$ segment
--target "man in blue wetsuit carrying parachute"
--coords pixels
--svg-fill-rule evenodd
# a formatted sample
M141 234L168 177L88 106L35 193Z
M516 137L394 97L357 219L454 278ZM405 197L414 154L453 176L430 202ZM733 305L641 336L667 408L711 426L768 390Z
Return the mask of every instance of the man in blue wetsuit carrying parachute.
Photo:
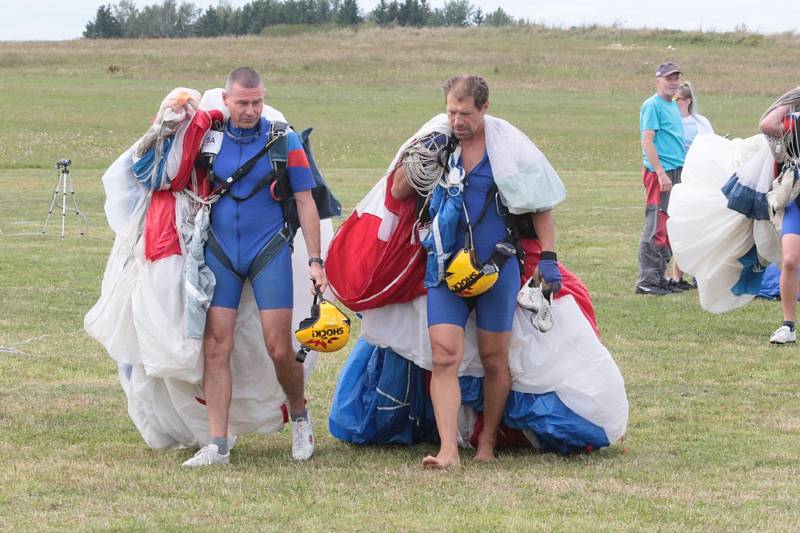
M229 447L244 433L267 434L282 430L291 418L293 433L292 457L306 461L314 453L314 435L304 403L304 383L313 371L317 352L338 348L344 341L338 330L347 320L326 301L312 307L312 318L301 322L291 308L308 309L328 285L322 266L333 231L331 217L341 215L341 206L331 193L310 152L310 127L296 134L280 111L264 104L264 86L258 73L249 68L237 68L229 75L225 89L211 89L203 93L179 86L164 98L148 131L109 167L102 179L106 195L105 213L116 238L105 269L99 299L83 320L87 333L102 343L119 368L120 382L127 398L129 415L147 445L153 448L202 448L184 464L190 467L229 463ZM302 344L309 357L299 365L294 351ZM292 326L303 334L294 344Z
M428 290L427 317L433 365L430 389L440 440L438 455L424 457L423 465L430 468L448 468L459 464L457 425L461 396L457 372L464 355L464 335L468 317L475 310L480 359L485 372L483 427L475 458L480 461L494 461L496 433L502 418L511 383L508 355L520 275L520 263L516 260L518 244L509 233L505 213L519 202L532 202L523 209L530 212L531 222L543 248L538 270L550 292L557 293L562 282L555 251L555 227L551 208L564 199L564 189L558 176L546 160L536 169L537 189L527 198L522 183L512 184L496 179L496 162L490 161L487 134L488 86L482 77L463 75L450 78L444 86L448 123L455 141L453 150L446 151L445 174L427 198L425 207L432 220L422 242L428 253L425 281ZM391 192L396 199L404 198L416 193L410 179L399 168ZM501 127L499 119L492 119L494 128ZM532 178L521 173L511 179Z
M317 291L324 291L327 285L321 255L319 217L311 191L315 184L299 135L288 129L278 130L273 123L262 116L265 90L260 75L252 69L244 67L233 70L228 76L223 100L231 115L218 138L222 140L209 173L221 194L211 208L211 230L205 251L205 261L216 277L216 286L207 317L203 342L205 367L203 380L210 427L210 442L183 465L192 467L229 462L228 439L228 419L231 400L231 354L238 308L245 280L250 280L260 315L267 349L274 364L277 378L287 397L293 429L292 457L297 460L308 460L314 452L315 442L310 419L304 404L303 366L296 362L291 340L293 296L291 253L290 246L293 237L287 227L283 209L277 193L273 165L266 147L283 135L287 136L288 151L285 169L290 190L283 193L293 194L309 258L309 274Z
M326 254L326 277L338 300L360 316L361 334L339 374L329 416L329 429L335 438L358 445L427 443L441 446L438 453L423 460L424 467L445 469L459 465L458 447L477 449L477 461L493 461L497 449L522 446L567 453L604 448L619 440L627 428L628 406L623 379L609 351L602 345L588 288L555 257L552 208L565 198L565 189L554 168L526 134L504 120L488 115L488 87L478 76L455 76L444 85L446 111L431 118L400 147L386 171L338 229Z

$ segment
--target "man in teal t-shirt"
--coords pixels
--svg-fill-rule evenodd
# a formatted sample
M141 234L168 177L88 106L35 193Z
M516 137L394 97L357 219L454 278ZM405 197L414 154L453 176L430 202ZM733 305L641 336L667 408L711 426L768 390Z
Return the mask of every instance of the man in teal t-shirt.
M666 267L672 255L666 229L667 214L670 192L673 185L679 183L685 155L682 121L677 104L673 100L680 86L682 72L675 63L668 62L659 66L656 72L657 92L643 103L640 113L640 126L643 161L643 182L646 192L645 224L638 251L639 270L635 290L637 294L663 295L682 290L669 284L665 277Z

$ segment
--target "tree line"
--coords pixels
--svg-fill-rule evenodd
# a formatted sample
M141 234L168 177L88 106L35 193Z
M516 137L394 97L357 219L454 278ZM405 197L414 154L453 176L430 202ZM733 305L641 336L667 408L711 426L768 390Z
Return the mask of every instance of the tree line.
M364 15L356 0L254 0L237 9L224 1L203 10L192 3L168 0L139 9L132 0L121 0L117 3L99 6L94 18L87 23L83 34L84 38L172 38L259 34L271 26L284 25L325 25L356 26L367 21L382 27L401 26L424 27L429 26L504 26L519 23L501 8L487 14L467 0L446 0L442 8L432 8L429 0L381 0L373 10Z

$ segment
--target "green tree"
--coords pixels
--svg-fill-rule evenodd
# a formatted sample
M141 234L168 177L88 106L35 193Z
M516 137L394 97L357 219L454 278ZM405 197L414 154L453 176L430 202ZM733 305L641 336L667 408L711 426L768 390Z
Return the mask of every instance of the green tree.
M135 37L132 26L136 22L136 18L138 15L138 9L132 0L122 0L113 6L114 16L120 21L123 37L128 38Z
M499 6L494 12L486 14L484 20L485 25L497 27L502 26L509 26L514 24L514 19L501 8Z
M85 38L95 39L100 38L119 38L123 37L122 26L119 20L112 12L112 5L102 5L99 6L94 19L86 24L83 34Z
M194 35L194 28L197 20L201 12L202 11L192 3L183 2L178 6L174 25L174 37L190 37Z
M399 11L398 22L401 26L412 26L419 27L425 25L426 20L419 0L405 0Z
M388 14L389 24L397 24L399 20L400 6L397 0L392 0L388 7Z
M384 27L389 26L392 22L389 16L389 5L386 0L380 0L380 1L373 10L369 13L368 18L379 26Z
M224 20L218 13L216 8L209 6L203 14L198 19L195 25L195 35L203 37L213 37L222 35L225 30Z
M481 8L477 7L474 12L472 16L472 20L473 24L477 26L481 26L483 23L485 19L484 15Z
M360 13L360 9L356 0L344 0L341 4L336 19L336 23L341 26L354 26L362 22L363 18Z
M470 24L472 14L474 9L471 3L467 0L446 0L442 12L445 26L465 27Z
M432 14L432 10L428 0L420 0L420 10L422 17L423 21L423 25L429 25L429 20Z

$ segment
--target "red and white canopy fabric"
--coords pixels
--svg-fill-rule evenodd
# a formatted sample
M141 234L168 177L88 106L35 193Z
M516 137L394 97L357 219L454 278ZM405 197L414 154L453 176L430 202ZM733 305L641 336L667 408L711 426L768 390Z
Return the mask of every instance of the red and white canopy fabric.
M422 284L425 266L425 251L415 237L413 229L416 218L416 199L396 200L391 196L392 176L391 172L377 183L340 227L331 243L326 262L326 272L332 291L341 302L353 311L360 311L393 303L407 302L426 292Z

